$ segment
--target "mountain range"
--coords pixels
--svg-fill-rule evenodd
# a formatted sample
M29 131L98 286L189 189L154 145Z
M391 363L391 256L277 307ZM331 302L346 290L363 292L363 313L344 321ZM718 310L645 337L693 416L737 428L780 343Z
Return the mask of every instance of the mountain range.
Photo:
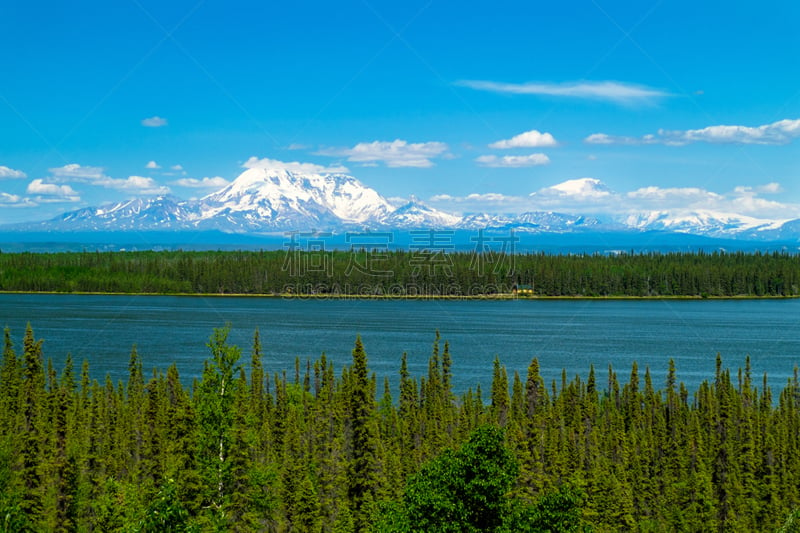
M474 213L462 216L449 213L431 207L413 197L402 205L394 205L376 191L349 175L303 173L280 169L251 168L220 190L196 200L182 200L170 195L139 198L99 207L89 207L69 212L47 221L9 225L0 228L5 232L170 231L214 231L238 234L272 234L290 231L322 231L331 232L430 229L474 230L483 229L512 230L535 234L664 232L725 239L800 242L800 220L769 220L707 210L657 210L617 215L577 214L546 211L534 211L517 214ZM551 189L579 190L584 193L607 194L605 186L598 180L586 178L565 182Z

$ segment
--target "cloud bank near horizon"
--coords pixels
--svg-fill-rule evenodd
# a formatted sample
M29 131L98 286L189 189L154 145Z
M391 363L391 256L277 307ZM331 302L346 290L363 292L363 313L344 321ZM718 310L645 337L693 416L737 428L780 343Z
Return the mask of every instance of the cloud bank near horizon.
M800 204L783 203L763 196L780 194L782 188L779 183L773 182L758 186L738 186L729 191L717 192L699 187L670 187L648 186L625 192L614 191L601 181L594 178L579 178L542 188L525 196L508 195L497 193L475 193L464 196L455 196L444 194L432 196L429 201L439 209L450 210L461 214L486 212L504 214L516 214L527 211L552 211L576 214L603 214L617 216L656 211L687 212L710 212L742 216L768 220L787 220L800 218Z

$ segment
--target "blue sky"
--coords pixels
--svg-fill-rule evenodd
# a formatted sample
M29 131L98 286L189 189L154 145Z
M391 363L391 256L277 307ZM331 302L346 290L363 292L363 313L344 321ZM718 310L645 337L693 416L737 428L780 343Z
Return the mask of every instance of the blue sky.
M515 212L532 209L619 211L678 207L706 208L764 218L800 218L800 44L795 27L800 11L798 2L572 1L558 3L506 2L442 2L275 2L117 0L64 2L3 2L0 14L0 223L49 218L65 211L141 195L171 193L182 198L199 197L219 188L254 163L304 169L347 171L388 198L415 196L438 208L460 212ZM593 178L567 186L553 186L581 178Z

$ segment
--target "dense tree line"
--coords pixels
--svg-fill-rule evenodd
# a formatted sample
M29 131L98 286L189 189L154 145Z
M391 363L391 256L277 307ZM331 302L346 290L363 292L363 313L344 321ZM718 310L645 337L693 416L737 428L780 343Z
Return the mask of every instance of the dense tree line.
M665 384L653 384L649 371L633 364L626 381L609 368L607 383L600 384L592 367L585 381L578 377L545 384L534 358L525 376L509 376L498 358L494 360L491 391L470 390L457 398L452 391L450 346L435 336L426 376L410 376L405 355L400 359L398 392L369 371L366 350L357 338L351 364L338 370L324 357L270 373L257 330L247 356L227 341L227 328L213 331L202 376L188 390L181 383L175 366L146 375L135 347L131 350L127 382L92 379L87 362L77 371L70 356L58 372L42 352L42 345L29 326L19 348L6 329L0 373L0 531L271 531L275 532L428 531L763 531L778 528L800 503L800 382L797 373L777 395L753 377L748 363L732 375L718 357L715 375L691 394L679 381L672 361ZM796 513L785 524L797 523Z
M603 255L570 255L479 253L432 251L285 251L252 252L95 252L44 254L22 253L16 254L0 253L0 291L21 291L141 293L296 294L386 295L481 295L512 292L515 287L521 287L537 296L690 296L694 297L773 296L800 296L800 256L786 253L667 253Z

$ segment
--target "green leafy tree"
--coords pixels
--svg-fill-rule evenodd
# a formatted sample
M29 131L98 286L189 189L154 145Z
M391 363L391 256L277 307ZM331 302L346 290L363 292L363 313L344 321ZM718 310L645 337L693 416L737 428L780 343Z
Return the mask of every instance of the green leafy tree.
M796 509L790 513L781 527L776 530L776 533L800 533L800 509Z
M486 426L475 431L459 451L446 451L423 466L420 472L410 479L403 499L404 515L398 526L407 531L422 532L453 532L502 531L504 522L511 513L511 501L506 497L517 476L517 464L511 453L503 444L503 432L497 428Z
M232 463L230 459L231 449L233 445L234 403L236 382L235 377L239 370L240 349L227 343L230 327L215 329L207 345L211 351L211 359L206 362L202 380L199 384L196 401L198 441L198 460L203 488L202 494L205 507L212 511L211 520L214 526L222 529L226 527L228 505L231 497Z
M580 490L568 485L563 485L558 490L544 494L533 506L517 505L514 509L508 525L509 532L575 533L592 529L584 521L582 515L582 506L584 498Z
M31 525L26 515L17 503L13 503L9 501L4 500L0 502L0 533L27 533L36 531Z
M190 523L189 514L179 498L177 485L173 479L168 479L162 485L152 501L148 505L143 517L135 530L140 533L188 533L197 530Z

